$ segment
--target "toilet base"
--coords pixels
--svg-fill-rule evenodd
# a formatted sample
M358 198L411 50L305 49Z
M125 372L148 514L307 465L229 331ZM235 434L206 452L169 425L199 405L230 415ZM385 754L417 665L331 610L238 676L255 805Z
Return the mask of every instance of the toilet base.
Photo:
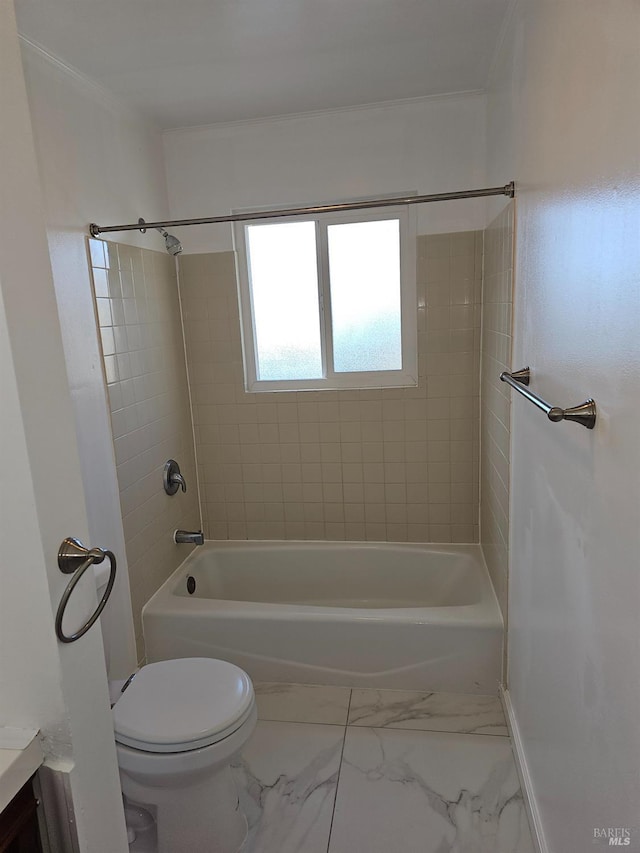
M230 768L225 766L201 784L172 790L142 785L121 772L122 789L130 804L137 804L156 814L157 841L151 836L133 842L129 849L138 853L175 853L179 850L187 850L191 853L239 853L244 845L248 830L246 818L240 809L236 787Z
M150 809L129 800L123 796L125 811L125 821L127 829L129 849L132 853L157 853L157 832L155 816Z
M136 839L129 844L129 853L158 853L157 839L155 828L152 834L139 835ZM245 818L245 834L243 840L238 849L233 853L243 853L246 849L246 845L248 837L248 825Z

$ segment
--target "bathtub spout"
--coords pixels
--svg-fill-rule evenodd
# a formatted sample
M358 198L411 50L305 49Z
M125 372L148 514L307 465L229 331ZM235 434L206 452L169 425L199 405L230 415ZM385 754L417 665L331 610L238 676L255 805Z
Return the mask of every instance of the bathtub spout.
M204 545L204 537L202 531L196 531L176 530L174 533L174 542L177 544L185 544Z

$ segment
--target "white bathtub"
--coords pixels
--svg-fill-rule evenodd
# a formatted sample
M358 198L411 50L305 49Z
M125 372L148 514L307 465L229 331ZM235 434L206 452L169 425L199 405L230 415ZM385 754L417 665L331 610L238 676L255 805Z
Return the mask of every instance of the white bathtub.
M190 656L222 658L243 667L256 681L276 681L435 691L497 693L501 670L503 628L501 613L478 545L446 545L244 541L240 542L209 542L195 550L149 601L142 612L148 661ZM195 592L188 592L188 578L195 580Z

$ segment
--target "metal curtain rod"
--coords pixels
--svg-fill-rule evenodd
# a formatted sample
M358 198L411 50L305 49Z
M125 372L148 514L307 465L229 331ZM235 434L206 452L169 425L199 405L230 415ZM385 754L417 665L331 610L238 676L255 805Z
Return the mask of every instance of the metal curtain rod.
M375 199L357 202L351 202L296 208L259 211L204 218L149 222L144 223L144 228L169 228L196 225L227 223L281 217L286 217L359 210L400 205L409 205L461 199L502 195L513 198L515 194L515 185L513 181L503 186L454 192L415 196ZM140 222L133 224L125 224L109 226L100 226L94 223L90 224L89 229L91 236L96 237L103 233L122 231L142 230Z

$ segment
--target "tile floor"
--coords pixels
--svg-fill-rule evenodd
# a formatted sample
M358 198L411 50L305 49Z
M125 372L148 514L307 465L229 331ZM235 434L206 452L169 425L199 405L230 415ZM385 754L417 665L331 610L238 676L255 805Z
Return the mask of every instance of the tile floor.
M498 697L280 684L256 684L259 721L235 771L250 831L245 853L530 853L534 851L501 705Z

